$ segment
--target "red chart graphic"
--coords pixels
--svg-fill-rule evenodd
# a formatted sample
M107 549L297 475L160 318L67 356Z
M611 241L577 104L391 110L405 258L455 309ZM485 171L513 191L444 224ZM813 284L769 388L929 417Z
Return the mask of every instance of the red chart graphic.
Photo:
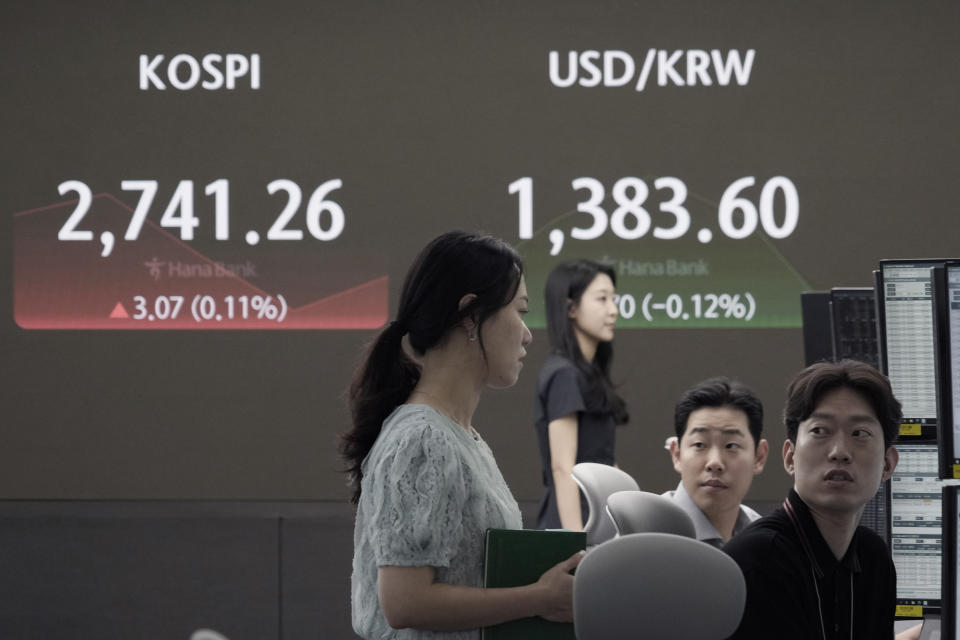
M348 264L329 264L321 250L303 250L300 244L289 248L298 255L293 264L275 258L258 260L244 257L215 261L148 219L134 242L122 239L133 210L110 194L98 194L78 228L97 229L90 241L58 240L58 234L76 206L76 200L14 214L14 320L23 329L204 329L374 329L382 326L388 318L388 276L369 276L370 268L357 269ZM105 246L111 246L108 257L101 256Z

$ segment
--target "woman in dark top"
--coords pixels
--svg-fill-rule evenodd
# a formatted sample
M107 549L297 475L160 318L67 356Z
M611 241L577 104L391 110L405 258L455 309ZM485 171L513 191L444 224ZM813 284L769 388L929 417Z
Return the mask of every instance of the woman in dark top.
M581 531L587 518L587 507L571 475L574 464L581 462L595 462L614 465L615 427L628 421L625 404L610 382L609 373L613 352L611 343L618 311L615 301L615 274L611 268L591 261L579 260L560 264L549 275L546 286L546 315L548 335L552 350L538 377L535 418L543 471L544 494L541 500L537 528L561 528Z

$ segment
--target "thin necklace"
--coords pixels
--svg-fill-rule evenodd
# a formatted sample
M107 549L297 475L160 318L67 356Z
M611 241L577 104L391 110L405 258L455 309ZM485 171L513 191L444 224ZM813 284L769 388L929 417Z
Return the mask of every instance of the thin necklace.
M479 435L471 425L464 426L460 421L453 417L452 413L442 401L436 396L422 390L415 390L414 393L433 400L434 407L440 413L468 432L468 434L472 436L474 440L479 440Z

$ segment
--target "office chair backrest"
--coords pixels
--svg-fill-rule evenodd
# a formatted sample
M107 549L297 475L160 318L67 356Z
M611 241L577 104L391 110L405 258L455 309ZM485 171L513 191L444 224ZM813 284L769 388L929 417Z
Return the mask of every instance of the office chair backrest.
M622 536L599 545L585 556L574 574L574 616L576 637L580 640L633 640L640 638L683 640L721 640L735 632L743 613L746 591L743 576L737 564L720 550L691 538L665 533L641 533Z
M611 494L607 499L607 511L615 526L618 535L626 535L636 533L670 533L692 538L696 537L695 527L689 515L671 499L660 495L642 491L621 491Z
M616 535L616 530L606 510L606 501L608 496L618 491L631 490L639 490L639 486L629 474L612 466L596 463L578 463L573 467L572 476L586 497L589 509L589 517L583 528L587 535L587 546L594 546L612 538Z

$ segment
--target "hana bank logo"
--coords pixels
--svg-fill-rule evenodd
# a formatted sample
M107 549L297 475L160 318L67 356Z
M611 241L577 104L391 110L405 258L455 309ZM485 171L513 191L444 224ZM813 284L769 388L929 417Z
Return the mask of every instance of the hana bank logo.
M718 49L708 51L699 49L677 50L671 51L652 48L648 49L639 66L631 53L619 50L589 50L581 51L571 50L563 57L559 51L549 51L549 80L555 87L566 88L575 85L590 88L602 85L606 87L618 87L632 85L637 92L642 92L654 81L658 87L673 86L681 87L696 86L728 86L734 83L739 86L748 85L756 55L756 49L750 49L743 52L734 48L725 52Z
M235 277L245 279L258 278L257 265L248 260L243 263L232 264L221 262L213 262L185 263L177 260L163 261L154 257L150 260L143 263L149 275L155 282L165 278L214 278Z

